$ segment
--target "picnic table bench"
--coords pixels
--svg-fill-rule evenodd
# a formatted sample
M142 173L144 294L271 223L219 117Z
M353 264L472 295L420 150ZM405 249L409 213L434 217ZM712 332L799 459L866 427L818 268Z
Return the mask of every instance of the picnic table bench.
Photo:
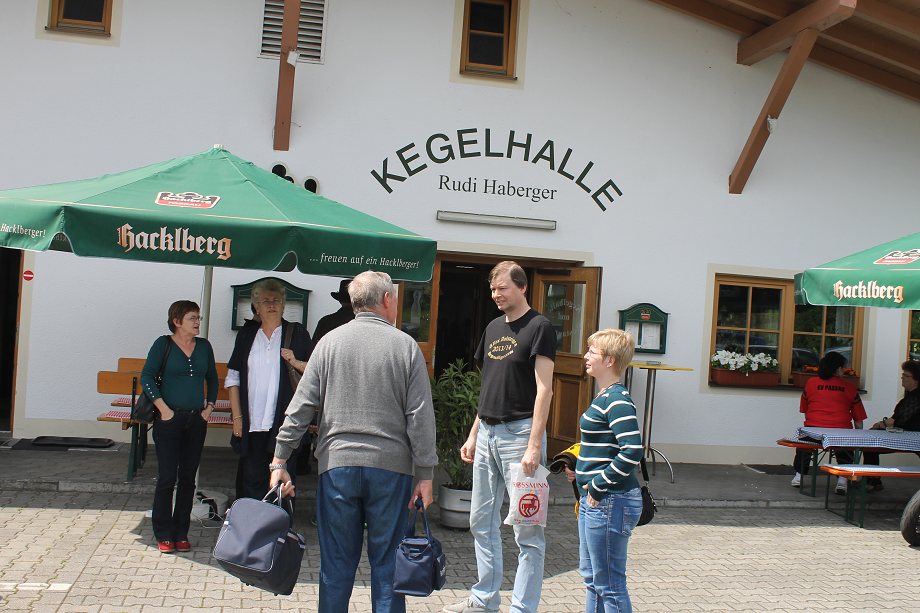
M821 470L829 474L825 504L827 509L829 503L830 475L846 478L849 482L858 482L859 487L848 487L843 517L847 522L862 528L864 523L868 477L884 477L888 478L903 477L920 477L920 467L900 466L883 466L847 464L843 465L821 465ZM854 513L858 510L858 521L853 521ZM856 503L858 495L858 506Z
M110 405L127 410L112 409L98 416L97 421L120 423L122 430L131 429L131 445L129 455L127 474L127 482L132 481L137 471L143 464L146 458L150 425L131 419L131 406L140 392L140 378L145 359L141 358L119 358L117 371L100 371L97 375L97 392L105 394L118 394ZM227 371L227 363L216 363L219 388L214 410L208 420L208 427L225 428L232 428L232 418L230 414L229 392L223 386Z
M834 454L835 448L824 448L816 442L785 438L775 441L779 445L796 449L811 450L811 459L810 463L811 469L808 475L803 474L801 477L802 481L800 484L800 493L807 496L816 497L817 491L818 470L821 461ZM810 477L811 482L810 489L810 493L807 492L804 481L806 477Z

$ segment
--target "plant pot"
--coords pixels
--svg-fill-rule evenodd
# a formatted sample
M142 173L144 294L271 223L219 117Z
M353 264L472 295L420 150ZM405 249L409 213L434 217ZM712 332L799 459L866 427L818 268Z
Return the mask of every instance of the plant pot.
M767 387L773 387L778 386L780 377L780 372L754 372L746 373L718 368L711 368L711 381L719 385L734 386Z
M471 490L459 490L440 485L437 504L440 510L440 522L442 526L453 529L470 530L470 522L471 500L472 494Z
M800 388L804 388L809 380L817 375L817 373L793 372L793 386Z
M814 377L818 376L816 372L793 372L793 386L800 388L804 388L809 380ZM851 377L842 377L843 380L851 383L854 387L859 388L859 377Z

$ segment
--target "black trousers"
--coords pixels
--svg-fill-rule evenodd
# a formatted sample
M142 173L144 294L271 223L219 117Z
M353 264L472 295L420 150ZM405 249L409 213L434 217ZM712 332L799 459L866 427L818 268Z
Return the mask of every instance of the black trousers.
M269 466L274 456L274 439L269 432L250 432L248 439L248 452L242 459L242 493L244 497L263 499L270 489L270 476ZM287 461L288 471L291 476L292 481L296 486L296 467L298 459L299 450L295 450ZM292 504L296 498L291 500Z
M811 463L812 451L805 449L797 449L794 461L794 467L797 472L803 475L809 474ZM849 464L853 463L854 457L853 452L848 450L833 450L837 463L844 464Z
M187 410L177 409L169 421L160 420L158 412L153 427L153 438L158 466L158 474L152 512L152 525L156 541L187 541L190 524L190 514L193 506L196 484L195 480L207 431L207 423L201 416L201 410ZM173 505L173 492L175 486L175 501Z

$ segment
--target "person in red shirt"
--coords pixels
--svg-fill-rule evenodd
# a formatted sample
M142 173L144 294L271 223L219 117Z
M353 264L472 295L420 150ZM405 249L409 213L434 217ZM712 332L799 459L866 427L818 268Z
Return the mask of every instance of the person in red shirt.
M862 429L867 415L856 388L842 377L846 364L846 358L835 352L828 352L819 362L818 375L807 382L800 401L800 412L805 414L805 426L829 428L851 428ZM794 464L796 474L791 484L799 488L802 474L808 475L811 451L799 449L796 453ZM846 464L852 463L854 458L852 452L847 450L836 450L837 463ZM835 491L839 494L846 494L846 479L839 477Z

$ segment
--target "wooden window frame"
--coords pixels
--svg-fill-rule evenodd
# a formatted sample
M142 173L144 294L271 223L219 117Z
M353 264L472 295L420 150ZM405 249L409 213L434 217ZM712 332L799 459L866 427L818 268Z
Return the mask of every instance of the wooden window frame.
M797 334L809 334L825 336L850 336L825 333L810 333L796 332L794 328L795 314L794 291L794 280L724 274L720 273L715 275L710 347L709 356L715 352L717 330L726 326L718 326L719 287L723 284L777 289L782 289L779 337L777 348L777 358L780 364L780 387L791 388L793 336ZM850 366L863 376L862 363L862 354L864 338L864 308L860 307L855 307L854 320L853 347ZM747 321L750 325L750 313ZM711 376L708 382L712 385ZM826 318L826 306L824 313ZM751 330L750 326L745 330Z
M505 63L500 69L490 65L478 64L469 62L470 18L471 0L465 0L464 5L463 31L461 45L460 73L466 75L480 76L509 79L515 79L515 64L517 37L519 4L518 0L474 0L491 4L500 4L506 6L506 13L504 39L504 55Z
M72 33L87 34L101 36L111 36L111 32L113 0L103 0L104 4L103 17L101 22L73 20L63 18L63 13L67 0L50 0L49 25L45 29L50 30Z

